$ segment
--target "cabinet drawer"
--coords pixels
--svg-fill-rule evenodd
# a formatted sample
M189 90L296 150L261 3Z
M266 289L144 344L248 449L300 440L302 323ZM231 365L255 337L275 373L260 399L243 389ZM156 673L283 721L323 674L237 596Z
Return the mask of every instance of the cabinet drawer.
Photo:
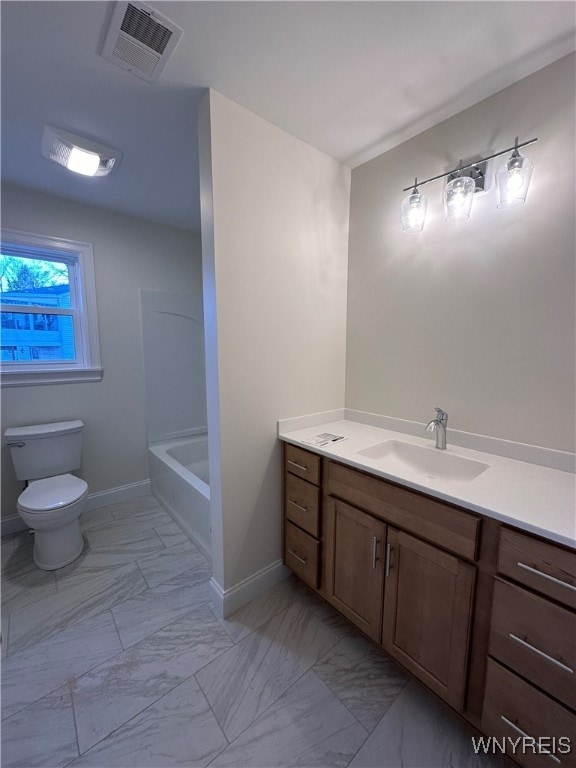
M328 460L326 490L330 494L361 508L390 523L466 558L476 560L481 520L476 516L425 496L405 489L337 463Z
M316 485L320 484L320 473L321 457L317 455L293 445L287 443L285 446L285 454L286 468L288 472L304 479Z
M312 535L318 538L320 528L319 519L320 497L320 489L316 486L309 483L291 474L287 474L285 490L285 514L288 519Z
M555 765L564 768L574 768L576 764L576 715L563 707L513 673L489 659L482 721L482 729L487 735L495 737L500 741L505 738L506 753L527 768L551 768ZM541 752L546 748L553 754L547 755ZM517 744L515 754L511 746Z
M495 581L489 653L520 674L565 704L576 709L576 614L524 589L496 578Z
M499 550L498 571L503 574L576 610L576 551L567 550L553 544L542 541L518 532L503 528L501 532Z
M314 588L318 588L319 581L318 577L319 569L319 554L320 542L298 528L288 521L285 522L285 564L304 581Z

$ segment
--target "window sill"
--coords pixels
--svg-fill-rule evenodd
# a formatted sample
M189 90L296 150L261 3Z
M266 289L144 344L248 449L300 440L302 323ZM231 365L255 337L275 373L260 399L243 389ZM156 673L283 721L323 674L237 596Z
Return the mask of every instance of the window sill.
M86 368L88 369L66 370L18 371L2 371L0 379L0 386L3 388L8 387L31 386L88 382L96 382L102 380L103 372L103 368Z

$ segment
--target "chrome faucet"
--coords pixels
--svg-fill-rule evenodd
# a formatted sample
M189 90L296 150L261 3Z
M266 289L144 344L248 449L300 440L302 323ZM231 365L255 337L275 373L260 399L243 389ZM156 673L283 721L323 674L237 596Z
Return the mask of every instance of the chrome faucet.
M426 431L435 431L436 435L436 449L446 450L446 431L448 416L448 414L441 409L437 407L435 409L437 417L429 422L426 427Z

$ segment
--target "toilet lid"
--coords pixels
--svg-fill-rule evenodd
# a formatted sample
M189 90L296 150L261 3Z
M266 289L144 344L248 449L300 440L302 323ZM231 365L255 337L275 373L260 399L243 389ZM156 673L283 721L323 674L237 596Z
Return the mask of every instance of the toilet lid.
M20 507L27 512L43 512L62 508L79 500L86 492L88 487L85 481L71 474L65 474L32 482L21 494L18 501Z

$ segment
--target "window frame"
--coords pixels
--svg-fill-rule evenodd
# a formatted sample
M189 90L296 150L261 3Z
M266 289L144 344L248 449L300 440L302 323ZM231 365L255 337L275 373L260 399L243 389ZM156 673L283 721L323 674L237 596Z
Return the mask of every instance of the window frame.
M35 385L89 381L98 381L102 379L103 370L101 366L97 313L93 252L91 244L6 228L1 231L1 254L47 261L51 260L66 263L69 268L71 307L44 307L49 311L42 313L42 307L30 305L36 312L26 312L26 314L52 314L72 317L76 357L74 361L37 361L3 362L0 366L0 383L1 387ZM23 305L1 303L1 311L10 312Z

